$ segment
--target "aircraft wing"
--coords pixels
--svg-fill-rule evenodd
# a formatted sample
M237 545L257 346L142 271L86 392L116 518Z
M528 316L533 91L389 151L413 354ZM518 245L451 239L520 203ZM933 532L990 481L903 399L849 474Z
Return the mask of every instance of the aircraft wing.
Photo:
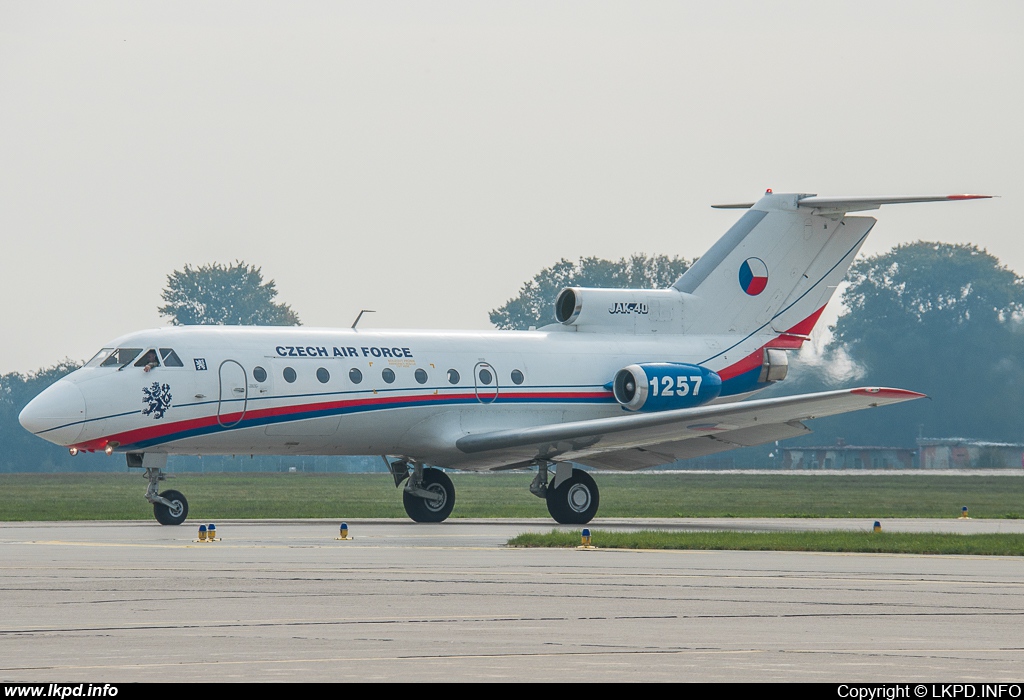
M891 388L855 388L841 390L713 405L653 413L628 415L467 435L456 441L456 447L467 456L472 455L493 468L523 464L535 459L573 461L600 468L631 470L663 464L679 459L704 455L796 436L810 431L801 421L925 397L921 393Z

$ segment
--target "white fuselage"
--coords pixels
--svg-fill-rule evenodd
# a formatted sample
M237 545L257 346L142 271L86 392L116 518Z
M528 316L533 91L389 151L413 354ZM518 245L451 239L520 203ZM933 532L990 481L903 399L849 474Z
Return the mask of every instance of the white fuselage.
M756 391L763 347L777 335L719 336L589 333L558 327L532 331L465 332L344 330L295 327L249 327L191 326L138 332L116 339L108 347L163 351L171 348L184 366L160 364L147 371L133 360L123 367L91 364L71 374L51 390L54 406L50 411L44 394L32 413L39 421L29 429L52 442L81 449L178 454L265 454L398 455L446 468L486 469L503 465L499 456L461 454L455 440L468 434L622 415L624 411L611 394L610 384L617 371L633 363L672 362L703 365L723 378L722 402Z

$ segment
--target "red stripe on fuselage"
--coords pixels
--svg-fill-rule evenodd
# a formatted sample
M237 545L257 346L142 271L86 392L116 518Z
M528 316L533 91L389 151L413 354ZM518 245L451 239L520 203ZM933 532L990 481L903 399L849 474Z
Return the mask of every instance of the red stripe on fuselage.
M786 334L809 336L819 319L825 309L825 306L822 307L802 321L795 325L783 333Z
M724 381L747 372L762 365L762 358L763 346L741 360L717 372L723 381Z
M355 409L371 406L391 407L401 408L402 404L415 403L457 401L477 401L477 393L461 393L457 394L432 394L393 396L382 396L317 403L297 404L236 412L220 415L216 414L129 430L76 444L76 448L89 451L102 450L110 443L126 445L162 438L177 433L212 427L219 424L232 428L244 417L245 421L326 411ZM556 392L506 393L497 397L533 400L562 400L606 398L613 395L607 391L592 392ZM492 392L481 392L488 399Z
M717 372L723 381L748 372L761 365L763 361L763 351L765 347L791 349L799 349L804 341L803 336L808 336L824 311L825 305L806 318L739 361Z

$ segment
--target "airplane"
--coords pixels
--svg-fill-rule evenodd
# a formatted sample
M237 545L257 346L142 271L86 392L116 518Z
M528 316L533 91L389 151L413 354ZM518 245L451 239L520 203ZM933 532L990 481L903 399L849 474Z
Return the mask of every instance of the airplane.
M187 498L176 490L159 491L169 455L249 454L274 455L382 455L412 521L442 523L453 511L456 490L445 470L483 471L536 469L528 490L546 501L551 518L561 524L587 524L597 514L600 497L597 482L586 468L631 471L810 433L806 420L921 398L923 394L898 388L862 387L770 398L750 396L788 376L788 353L804 344L877 220L848 214L889 204L983 199L989 195L882 197L823 197L812 194L777 194L769 190L758 201L716 207L746 210L731 228L668 289L565 288L554 299L555 323L530 331L430 331L220 326L175 326L130 333L110 342L82 367L43 390L18 416L25 429L71 452L125 453L128 467L143 469L155 518L163 525L181 525L188 513Z

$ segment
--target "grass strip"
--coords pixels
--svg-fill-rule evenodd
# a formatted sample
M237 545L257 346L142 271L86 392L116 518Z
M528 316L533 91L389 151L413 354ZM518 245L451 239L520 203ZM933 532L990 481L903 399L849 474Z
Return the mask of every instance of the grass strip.
M1024 556L1024 534L962 534L854 531L770 532L701 531L691 532L671 532L647 530L628 532L591 530L592 545L601 548L642 549L782 551L881 553L911 554ZM508 546L565 548L578 546L581 542L581 531L561 531L553 529L550 533L524 533L508 541Z
M595 473L601 494L600 518L641 517L857 517L871 521L889 518L955 518L966 505L972 518L1024 518L1024 477L1007 470L1007 476L902 474L884 475L715 474L699 473ZM406 518L401 494L388 474L236 473L180 473L161 487L180 491L189 500L191 519L258 518ZM150 520L153 510L143 497L147 484L139 471L124 473L0 474L0 521L79 520ZM451 473L457 491L453 518L550 518L544 501L529 494L530 471L493 474Z

